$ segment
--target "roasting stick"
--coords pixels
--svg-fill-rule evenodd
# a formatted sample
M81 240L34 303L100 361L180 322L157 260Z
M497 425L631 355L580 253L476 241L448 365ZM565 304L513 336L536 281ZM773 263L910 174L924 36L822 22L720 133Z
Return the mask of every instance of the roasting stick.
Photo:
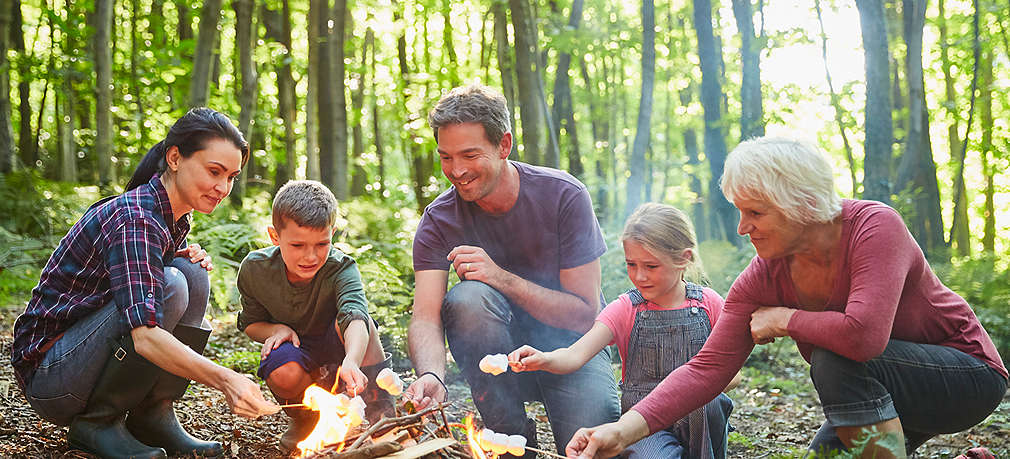
M563 459L567 459L567 457L562 455L557 454L552 452L536 448L528 447L523 447L527 450L542 454L552 457Z
M281 409L286 408L305 407L307 407L307 405L303 403L295 403L297 404L293 404L279 405Z

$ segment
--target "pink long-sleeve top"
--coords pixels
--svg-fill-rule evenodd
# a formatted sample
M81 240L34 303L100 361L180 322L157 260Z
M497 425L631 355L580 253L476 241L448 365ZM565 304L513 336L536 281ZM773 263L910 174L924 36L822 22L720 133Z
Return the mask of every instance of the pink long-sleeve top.
M736 280L728 293L723 313L702 350L691 360L674 371L644 399L633 407L647 422L651 433L665 428L717 396L742 366L754 346L750 331L750 315L760 306L782 306L797 309L788 324L788 333L808 363L812 349L818 346L857 361L867 361L881 354L890 339L949 346L980 359L1007 378L1008 374L992 341L965 300L942 284L934 273L897 212L885 205L872 201L844 200L842 208L841 252L843 263L837 273L833 291L825 309L819 312L801 310L791 278L788 258L765 260L756 256Z

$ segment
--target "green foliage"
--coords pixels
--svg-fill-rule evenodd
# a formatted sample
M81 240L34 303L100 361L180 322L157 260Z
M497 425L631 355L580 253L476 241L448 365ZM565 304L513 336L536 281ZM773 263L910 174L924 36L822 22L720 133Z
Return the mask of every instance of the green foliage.
M1010 353L1010 267L1006 266L1006 257L1000 257L990 254L985 254L980 256L955 259L949 264L933 264L934 270L944 284L963 297L969 304L995 343L1005 362Z
M231 369L237 372L247 374L256 374L260 363L260 352L235 350L231 352L225 353L221 359L217 363L223 366Z

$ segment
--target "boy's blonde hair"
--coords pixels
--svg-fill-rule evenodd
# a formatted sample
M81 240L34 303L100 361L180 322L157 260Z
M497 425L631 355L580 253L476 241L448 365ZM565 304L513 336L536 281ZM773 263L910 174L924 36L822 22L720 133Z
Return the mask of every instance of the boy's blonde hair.
M275 230L279 232L290 221L300 226L315 229L329 229L335 225L338 211L337 200L331 191L320 182L312 180L292 180L284 184L278 191L275 196L272 207L272 220Z
M628 218L621 236L622 241L633 241L641 244L655 255L668 257L673 261L675 266L685 269L685 279L701 282L705 277L697 247L697 238L692 223L685 213L673 206L657 203L646 203L639 206ZM681 254L686 249L691 249L693 255L688 259L684 259Z

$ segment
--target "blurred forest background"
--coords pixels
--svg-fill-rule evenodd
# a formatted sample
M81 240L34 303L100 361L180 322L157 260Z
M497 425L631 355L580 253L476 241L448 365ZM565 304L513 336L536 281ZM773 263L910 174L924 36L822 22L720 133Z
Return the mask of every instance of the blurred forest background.
M101 196L119 193L140 158L189 107L209 106L229 114L251 142L253 156L226 204L210 215L197 215L191 240L206 246L215 258L213 309L218 315L235 312L234 269L247 251L269 243L264 232L272 193L289 178L323 180L341 200L344 216L337 244L360 261L376 313L399 350L411 302L413 276L409 249L420 210L448 185L440 171L426 114L442 92L477 81L502 89L514 113L515 159L565 169L588 184L611 248L604 261L604 293L611 299L628 286L616 236L625 215L642 201L664 201L688 210L696 223L711 284L723 294L754 252L735 232L736 210L722 197L717 184L726 154L742 139L765 134L794 136L816 142L833 157L841 195L884 201L898 209L945 282L970 301L1005 355L1010 355L1010 200L1008 166L1010 103L1010 2L990 0L681 0L626 2L599 0L119 0L0 0L0 300L6 328L23 308L51 250L88 205Z

